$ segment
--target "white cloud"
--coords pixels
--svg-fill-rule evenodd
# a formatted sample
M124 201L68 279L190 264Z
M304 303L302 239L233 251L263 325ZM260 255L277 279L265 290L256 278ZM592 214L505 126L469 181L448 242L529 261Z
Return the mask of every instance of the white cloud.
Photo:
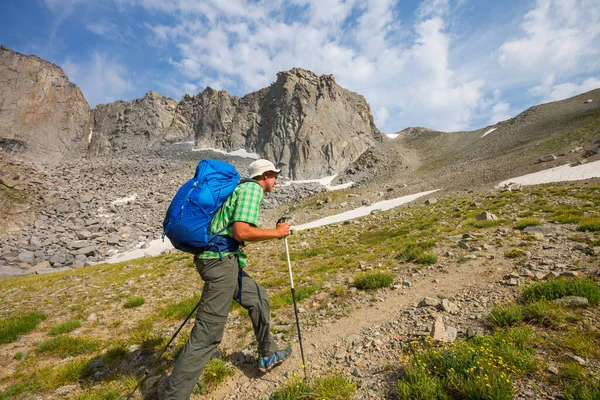
M122 99L124 95L133 90L132 82L127 77L127 71L125 67L114 61L110 60L107 54L94 52L89 60L83 63L76 63L70 60L66 60L62 65L64 71L71 81L79 86L91 107L94 107L98 104L111 102L115 99Z
M510 109L510 104L503 101L498 101L492 108L492 114L489 120L488 125L494 125L499 122L511 118L511 114L509 113Z
M542 98L541 102L548 102L561 100L596 89L600 88L600 78L596 77L589 78L585 80L580 84L572 82L566 82L558 84L554 84L554 79L553 78L546 81L540 85L535 87L530 90L531 93Z
M554 74L568 74L578 70L582 64L597 67L600 54L600 3L596 0L538 0L535 8L527 13L521 26L524 35L510 41L505 42L499 49L499 61L501 65L526 79Z

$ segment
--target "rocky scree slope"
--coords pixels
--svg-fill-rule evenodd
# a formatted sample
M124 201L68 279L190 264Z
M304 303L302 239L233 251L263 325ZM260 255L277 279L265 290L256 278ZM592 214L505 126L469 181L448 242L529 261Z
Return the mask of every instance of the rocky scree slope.
M161 237L163 220L167 207L180 185L193 176L197 163L204 158L219 159L233 163L243 175L252 160L211 152L193 152L183 146L164 147L156 151L125 151L122 157L106 156L58 163L43 171L24 161L17 160L0 150L0 216L4 217L0 239L0 277L25 274L54 272L64 269L78 268L101 261L114 254L141 247L147 247L150 241ZM278 185L276 192L266 196L262 206L264 210L273 209L288 201L295 201L325 190L321 184ZM263 220L262 223L273 224L275 220Z
M244 149L270 159L283 169L283 176L298 179L318 178L338 173L369 147L383 139L375 125L369 107L364 97L340 87L332 75L319 75L298 68L278 73L276 83L241 98L209 88L194 96L186 95L179 102L151 91L141 99L102 104L91 110L79 89L71 83L60 68L37 57L19 54L3 46L0 51L0 81L5 89L0 94L0 145L14 153L37 162L47 162L76 157L108 155L123 151L156 148L165 143L194 141L199 148L209 147L226 150Z

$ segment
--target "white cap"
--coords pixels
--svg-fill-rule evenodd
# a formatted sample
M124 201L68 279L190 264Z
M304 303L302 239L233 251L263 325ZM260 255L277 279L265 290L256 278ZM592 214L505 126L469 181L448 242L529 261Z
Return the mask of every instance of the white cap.
M270 171L280 173L281 171L280 169L276 169L274 164L270 161L265 159L258 159L250 164L248 168L248 177L253 178L259 176L266 172Z

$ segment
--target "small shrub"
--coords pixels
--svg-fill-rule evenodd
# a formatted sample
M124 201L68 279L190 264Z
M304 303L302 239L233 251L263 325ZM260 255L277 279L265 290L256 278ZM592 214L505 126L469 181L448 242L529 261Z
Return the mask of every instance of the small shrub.
M488 318L490 325L497 328L501 327L505 327L517 325L523 321L523 314L522 310L520 306L515 304L512 304L504 306L496 307L489 314Z
M523 320L527 322L542 326L551 327L557 327L565 320L565 316L560 310L560 306L555 305L545 300L541 300L529 304L523 307Z
M209 360L204 369L202 375L202 381L208 391L214 390L216 387L228 377L233 375L234 371L232 365L228 363L221 359L214 358Z
M334 399L338 400L351 399L356 391L356 386L345 377L341 375L333 375L333 376L317 378L311 386L312 397L316 399Z
M522 230L530 226L537 226L541 225L541 223L539 219L535 218L525 218L518 220L517 223L514 228L520 230Z
M61 335L45 341L39 344L37 348L40 353L48 353L58 355L62 357L75 356L83 354L87 354L97 350L100 344L97 340L85 338L74 338Z
M425 250L432 248L436 243L432 241L427 241L425 242L408 244L402 252L395 258L408 262L416 262L420 264L433 264L437 262L437 256L426 253Z
M474 220L471 225L476 228L486 228L498 226L501 222L497 220Z
M560 369L559 379L566 381L570 383L577 383L581 382L585 380L585 372L584 368L580 365L574 362L569 362L563 364Z
M558 299L567 296L577 296L586 297L591 305L597 305L600 301L600 288L593 279L557 279L531 285L522 291L522 298L528 303L534 302L541 299L552 300Z
M390 286L393 282L393 277L391 274L381 273L366 272L359 274L355 277L355 285L358 289L365 290L372 290Z
M108 365L116 365L123 361L128 354L128 350L122 346L118 346L108 350L104 356L105 360Z
M600 218L598 217L585 217L587 218L582 218L579 223L578 228L579 231L583 231L600 232Z
M134 297L136 298L131 298L127 300L124 304L124 308L132 308L140 306L144 304L145 302L144 298L142 297Z
M280 388L271 395L272 400L289 400L306 399L310 399L311 388L305 382L300 379L295 378L290 380L286 385Z
M24 315L10 318L4 320L0 320L0 344L9 343L16 340L17 336L29 333L37 327L40 322L46 319L46 315L40 312L35 311Z
M505 252L504 256L507 258L519 258L523 256L524 256L525 252L523 250L519 249L515 249Z
M69 320L69 321L59 324L51 328L50 333L53 335L58 335L71 332L72 331L78 328L82 325L80 321L76 320Z

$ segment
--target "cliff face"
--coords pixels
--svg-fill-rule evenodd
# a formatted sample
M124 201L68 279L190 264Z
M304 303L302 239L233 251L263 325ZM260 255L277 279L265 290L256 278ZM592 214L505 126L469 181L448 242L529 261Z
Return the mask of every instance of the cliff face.
M177 113L178 103L174 100L151 91L142 98L129 102L119 101L108 104L98 105L93 111L90 134L90 141L87 155L93 156L108 154L125 150L132 150L137 151L156 146L165 141L173 141L189 139L193 134L187 122Z
M382 135L376 128L367 103L364 97L340 87L332 75L317 75L301 69L293 69L286 72L280 72L276 83L269 87L261 101L261 105L254 135L249 135L247 144L263 156L282 164L283 172L295 179L321 177L339 172L371 146L382 140Z
M90 108L79 88L70 82L60 67L34 56L25 56L0 45L0 121L0 146L12 153L31 160L50 162L66 158L80 157L86 153L87 142L85 133L89 131Z
M151 91L142 98L128 102L122 101L99 105L91 111L80 90L70 82L59 67L34 56L24 56L2 46L0 50L0 83L3 89L0 93L0 147L24 158L45 162L69 158L104 155L125 151L138 151L171 142L195 140L197 149L209 147L226 150L244 149L270 159L283 169L283 175L295 179L318 178L340 172L368 148L383 139L375 126L367 103L363 97L340 87L332 75L319 75L297 68L278 74L277 81L270 86L240 98L209 88L194 96L185 95L180 102Z

